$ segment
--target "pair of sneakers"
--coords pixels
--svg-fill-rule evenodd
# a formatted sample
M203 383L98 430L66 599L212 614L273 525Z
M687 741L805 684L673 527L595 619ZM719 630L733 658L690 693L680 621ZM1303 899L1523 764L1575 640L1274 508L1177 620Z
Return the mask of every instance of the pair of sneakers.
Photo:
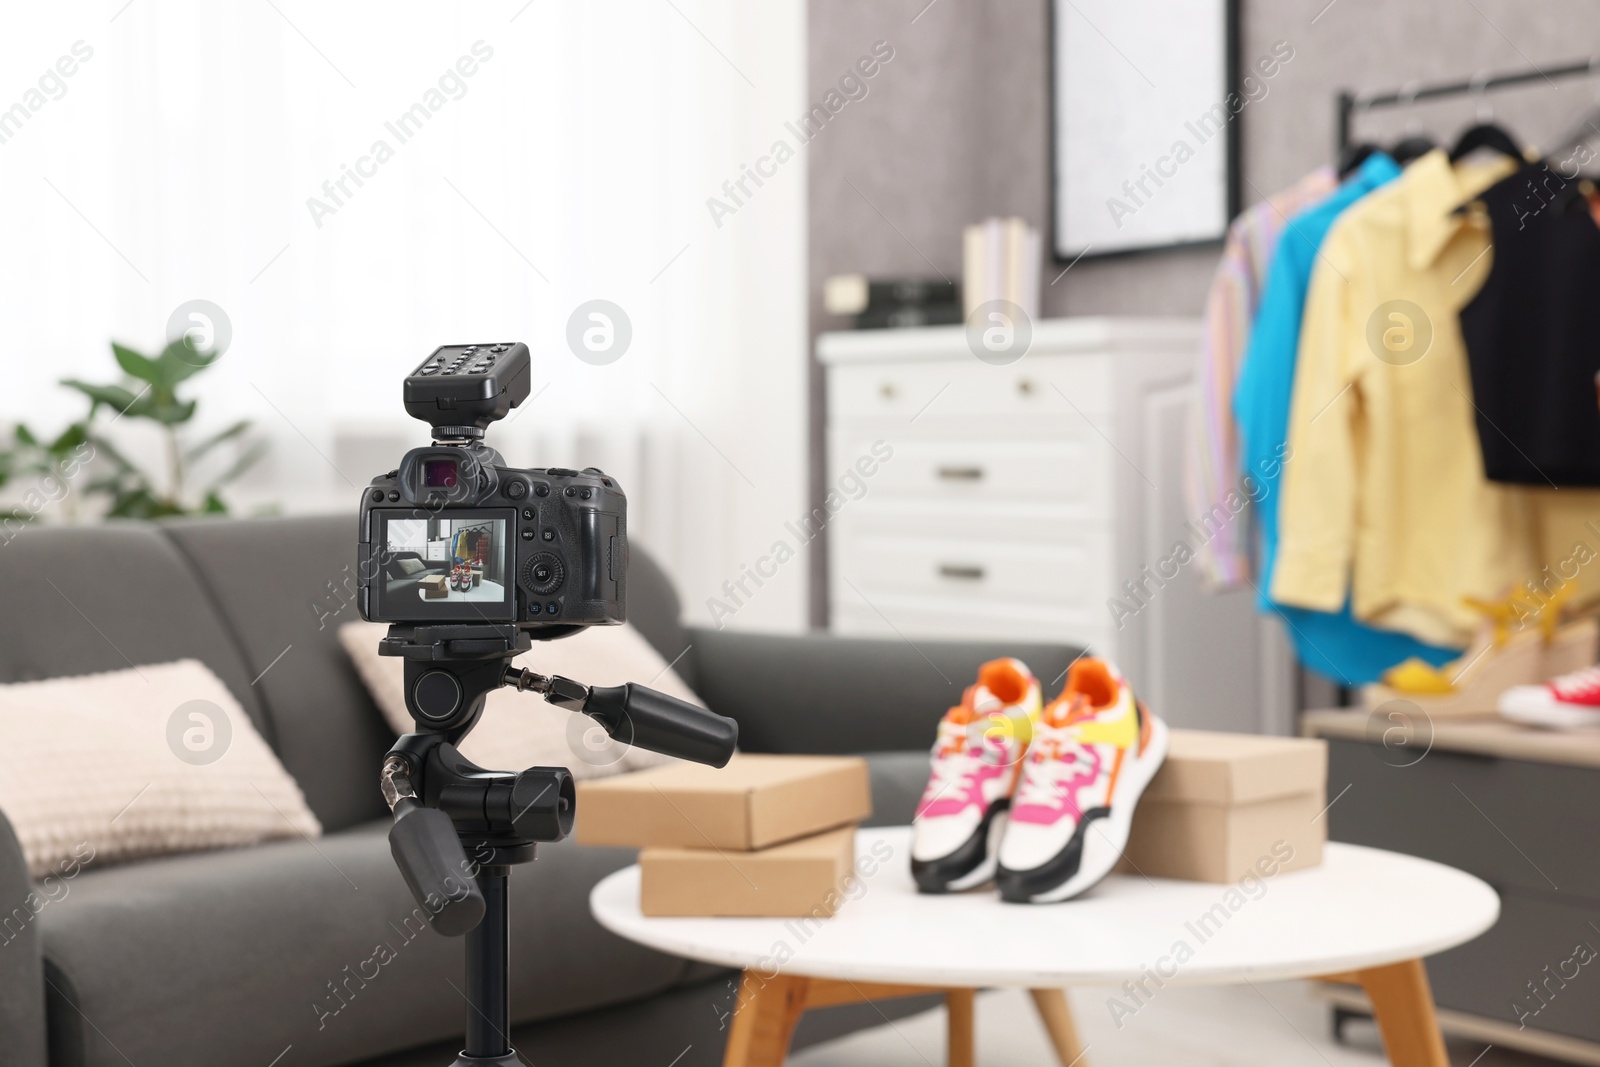
M1148 712L1110 661L1084 656L1071 665L1062 694L1043 706L1040 683L1020 660L1003 658L982 665L977 682L942 719L932 754L932 772L913 821L912 872L920 892L957 892L996 881L1003 901L1041 903L1068 900L1093 886L1112 870L1127 843L1134 807L1167 753L1167 726Z

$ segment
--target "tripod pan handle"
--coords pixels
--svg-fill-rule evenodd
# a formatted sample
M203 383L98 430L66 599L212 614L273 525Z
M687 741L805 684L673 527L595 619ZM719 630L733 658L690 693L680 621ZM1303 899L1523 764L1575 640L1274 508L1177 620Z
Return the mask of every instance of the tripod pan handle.
M389 833L391 851L404 880L418 904L426 912L429 923L440 934L453 937L464 935L484 918L486 907L484 898L450 817L441 810L421 806L412 799L401 799L394 809L395 822Z
M641 685L629 683L621 686L592 688L582 708L583 712L600 722L610 736L625 743L715 767L725 766L733 754L738 738L737 722Z

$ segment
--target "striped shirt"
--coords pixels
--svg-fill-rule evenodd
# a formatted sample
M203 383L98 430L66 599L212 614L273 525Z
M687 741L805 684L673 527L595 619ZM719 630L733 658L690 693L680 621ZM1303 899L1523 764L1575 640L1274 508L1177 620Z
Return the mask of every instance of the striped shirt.
M1291 187L1244 210L1231 224L1205 303L1205 324L1196 365L1194 404L1190 420L1190 441L1185 457L1185 489L1192 523L1215 533L1195 551L1205 583L1217 591L1233 588L1251 579L1248 495L1241 485L1240 448L1231 405L1235 384L1268 268L1286 219L1330 195L1339 185L1334 169L1324 166L1303 177Z

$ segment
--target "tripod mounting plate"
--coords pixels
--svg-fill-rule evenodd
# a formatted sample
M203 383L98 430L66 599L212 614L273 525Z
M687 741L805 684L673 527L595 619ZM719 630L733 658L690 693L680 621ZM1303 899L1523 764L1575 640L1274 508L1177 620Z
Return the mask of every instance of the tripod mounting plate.
M482 623L444 623L446 624L391 625L387 636L380 641L379 654L414 660L443 661L500 658L508 659L531 649L531 640L528 634L512 624Z

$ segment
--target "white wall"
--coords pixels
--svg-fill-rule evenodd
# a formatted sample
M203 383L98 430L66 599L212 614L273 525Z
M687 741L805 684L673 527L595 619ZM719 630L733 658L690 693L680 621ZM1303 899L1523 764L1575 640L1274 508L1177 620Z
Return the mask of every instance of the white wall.
M426 437L399 409L399 377L439 342L518 338L535 351L535 399L490 438L516 463L605 466L630 490L634 534L675 572L690 617L706 618L705 601L804 509L805 163L791 163L719 228L705 201L765 150L783 120L803 110L805 21L802 0L747 5L731 0L616 0L594 4L313 4L290 0L236 6L107 2L101 6L40 6L12 13L0 43L0 109L44 99L0 145L0 299L9 331L0 419L59 429L79 410L57 378L112 378L108 339L155 351L174 307L196 297L220 304L233 324L233 347L198 383L200 431L248 415L275 445L255 485L232 496L243 509L274 503L290 511L354 508L355 489ZM566 346L567 318L579 304L600 297L621 305L633 324L631 348L608 367L581 362ZM797 561L748 600L730 625L793 629L803 623L804 561ZM382 139L394 153L335 203L322 186L369 156ZM404 143L386 125L439 87L447 79L437 111ZM37 99L24 92L78 42L93 55ZM134 454L159 458L157 439L126 420L111 431ZM473 75L449 74L464 55Z

